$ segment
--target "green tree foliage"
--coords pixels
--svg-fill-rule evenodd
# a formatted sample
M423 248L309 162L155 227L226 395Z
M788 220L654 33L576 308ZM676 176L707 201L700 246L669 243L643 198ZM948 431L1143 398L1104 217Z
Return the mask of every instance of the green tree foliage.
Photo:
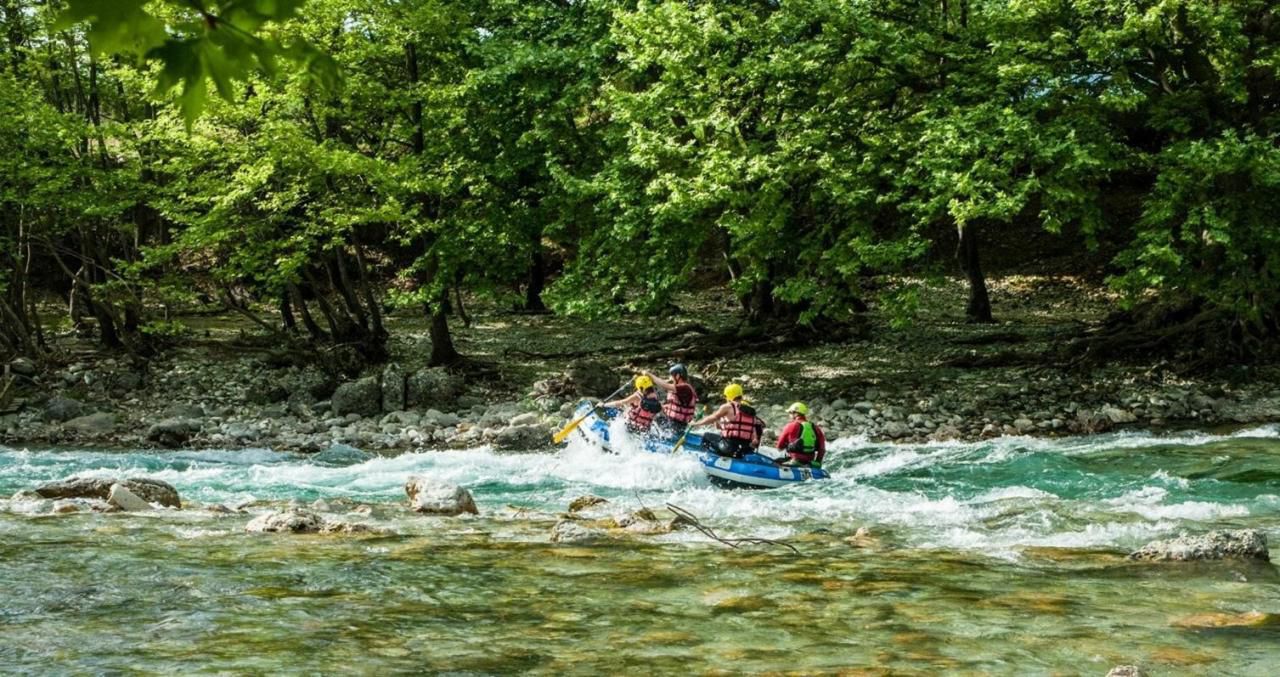
M1229 318L1239 335L1274 338L1280 294L1275 228L1280 92L1280 16L1269 2L1038 0L708 2L588 0L582 2L279 0L0 2L0 218L0 352L40 352L41 328L32 309L36 299L61 297L78 325L95 328L104 345L147 349L145 326L169 306L214 297L270 330L348 347L374 362L387 354L383 309L395 305L430 317L434 362L455 361L448 314L461 312L462 289L540 311L543 298L558 312L592 314L665 311L679 292L726 284L757 325L837 323L875 297L879 277L926 269L955 247L972 289L967 313L979 320L992 317L980 255L984 248L1042 228L1082 254L1102 245L1113 284L1135 302L1166 301ZM164 105L176 88L178 108Z
M332 58L296 36L285 39L269 34L267 24L282 22L294 17L306 0L167 0L158 3L143 0L67 0L67 7L60 20L61 28L84 24L87 41L94 54L128 54L160 63L154 93L164 95L181 85L178 99L182 114L188 125L205 109L210 81L221 98L231 102L235 96L234 82L247 82L256 71L275 73L277 59L286 58L301 65L306 73L328 88L336 87L339 76Z

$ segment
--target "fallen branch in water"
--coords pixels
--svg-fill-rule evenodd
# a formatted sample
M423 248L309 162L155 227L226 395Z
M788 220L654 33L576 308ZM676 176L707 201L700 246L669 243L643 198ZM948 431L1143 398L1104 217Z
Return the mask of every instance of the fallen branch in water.
M736 549L741 545L774 545L788 548L795 554L801 554L797 548L786 542L772 539L760 538L724 538L719 536L709 527L701 523L699 519L687 510L667 502L666 507L680 517L686 520L696 529L712 539Z

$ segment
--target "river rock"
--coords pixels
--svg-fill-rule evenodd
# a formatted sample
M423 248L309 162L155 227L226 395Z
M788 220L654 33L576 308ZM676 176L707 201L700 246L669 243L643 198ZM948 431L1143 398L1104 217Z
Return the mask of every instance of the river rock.
M1137 419L1136 415L1130 411L1118 407L1110 406L1104 406L1099 412L1114 424L1122 424L1135 422Z
M407 377L400 365L393 363L389 363L383 368L382 379L382 411L400 411L406 409L406 385Z
M550 541L557 543L570 543L585 542L597 539L604 535L601 531L588 528L572 520L563 520L556 523L551 530Z
M1036 426L1033 421L1024 417L1014 419L1013 426L1017 434L1026 434L1035 430Z
M540 422L540 418L538 414L530 412L519 415L513 418L509 423L510 426L522 426L535 425Z
M1274 614L1270 614L1254 610L1241 613L1231 613L1213 612L1194 614L1182 617L1171 622L1172 627L1188 629L1204 629L1242 627L1253 627L1274 626L1280 619Z
M110 486L107 502L123 511L127 511L131 512L152 510L152 506L122 485L117 483Z
M1228 531L1213 531L1197 536L1186 536L1173 539L1152 542L1127 556L1131 560L1158 561L1178 561L1217 560L1230 558L1251 559L1269 561L1269 553L1264 534L1254 529Z
M513 425L499 430L493 440L494 446L501 449L514 450L528 450L541 448L547 446L551 438L546 428L540 425Z
M463 387L463 381L442 368L426 368L414 372L407 377L406 382L405 407L415 407L442 406L450 409L455 405Z
M245 528L247 532L255 533L270 532L306 533L318 533L325 525L325 521L318 514L298 508L293 508L286 511L262 514L250 521Z
M409 499L411 509L420 513L434 515L456 516L464 513L479 514L473 496L467 489L448 483L438 482L422 476L411 476L406 483L405 489Z
M37 365L31 359L24 357L17 357L8 363L9 371L13 374L26 377L32 377L36 375L37 371Z
M185 444L193 436L200 432L202 425L201 421L187 418L169 418L152 425L147 432L147 439L151 441L166 447L175 448Z
M63 427L67 430L82 435L96 436L109 434L115 431L119 421L115 415L103 412L99 412L88 415L77 417L66 422Z
M91 412L83 403L75 399L56 395L46 403L44 411L44 420L62 422L84 416Z
M598 496L590 495L585 495L575 499L570 502L568 509L570 513L578 512L589 508L609 503L607 499Z
M352 382L344 383L338 386L331 399L331 410L335 416L344 416L350 414L356 414L363 417L377 415L381 410L382 390L377 377L366 377Z
M1106 677L1146 677L1147 674L1140 667L1133 665L1121 665L1113 667L1108 673Z
M899 421L895 421L891 420L884 424L882 431L885 436L895 439L905 437L911 433L910 428L905 424Z
M109 498L112 485L119 484L141 499L167 507L180 507L181 503L177 490L171 485L163 481L149 478L129 478L122 481L112 478L86 478L74 477L69 479L39 486L33 491L44 498L58 499L73 498L91 498L105 501Z

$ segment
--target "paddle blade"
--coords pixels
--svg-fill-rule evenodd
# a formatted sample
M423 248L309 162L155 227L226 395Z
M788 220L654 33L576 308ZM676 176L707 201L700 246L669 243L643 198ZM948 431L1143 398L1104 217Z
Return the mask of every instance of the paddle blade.
M558 444L564 441L590 414L588 414L570 423L564 428L557 432L553 436L553 443Z

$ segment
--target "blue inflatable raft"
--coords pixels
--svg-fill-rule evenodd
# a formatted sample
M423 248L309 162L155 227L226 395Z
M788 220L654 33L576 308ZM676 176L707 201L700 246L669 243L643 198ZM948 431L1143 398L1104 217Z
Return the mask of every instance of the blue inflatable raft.
M699 460L710 481L715 485L728 488L773 488L829 478L830 474L825 469L777 465L772 457L757 453L748 454L743 458L734 458L721 455L704 443L703 435L689 431L681 445L678 453L695 455ZM583 402L576 411L573 419L587 417L575 432L591 443L612 452L610 424L620 411L612 408L599 408L594 410L591 403ZM675 453L675 447L679 439L647 435L640 438L642 448L651 453L666 454Z

